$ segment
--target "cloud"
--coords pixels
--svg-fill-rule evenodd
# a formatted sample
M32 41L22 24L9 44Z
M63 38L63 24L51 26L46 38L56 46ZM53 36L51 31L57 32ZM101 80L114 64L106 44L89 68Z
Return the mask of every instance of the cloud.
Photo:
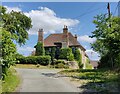
M5 12L10 13L12 10L18 12L23 11L18 7L13 7L3 6L8 10Z
M91 49L88 49L85 51L88 56L89 56L90 60L99 60L100 59L99 54Z
M20 47L18 46L17 48L18 52L25 51L23 52L29 51L27 52L31 52L35 49L31 47L26 46L28 47Z
M24 14L32 19L32 25L33 25L32 29L30 29L28 33L31 34L37 34L38 30L41 28L45 29L44 30L44 32L45 34L50 33L60 32L64 25L66 25L70 27L77 25L79 22L79 21L74 19L64 18L57 17L57 14L52 10L46 7L40 7L39 10L32 10L28 12L27 12Z
M83 35L85 36L78 36L78 41L80 41L81 43L81 41L85 42L92 43L96 41L96 38L91 38L87 35Z

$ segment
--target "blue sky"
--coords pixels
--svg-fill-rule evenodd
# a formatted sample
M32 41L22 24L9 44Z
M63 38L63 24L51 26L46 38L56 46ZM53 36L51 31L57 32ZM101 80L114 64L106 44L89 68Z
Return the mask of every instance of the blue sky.
M50 3L44 2L8 2L5 3L5 2L1 4L7 8L7 12L9 12L12 10L18 11L22 11L27 16L31 18L32 20L33 27L32 29L28 31L29 35L29 40L26 41L26 44L20 47L17 44L18 52L26 56L30 55L32 50L33 50L34 46L37 42L38 39L37 32L40 29L38 28L43 28L44 30L44 38L46 38L49 34L54 33L61 33L64 25L68 25L69 29L69 30L73 35L76 34L78 35L78 40L81 44L82 46L86 48L86 53L88 54L89 58L93 60L97 60L99 59L98 54L91 49L90 44L91 43L95 41L95 37L94 39L89 38L88 36L92 35L92 33L95 29L95 25L91 22L94 20L94 16L98 15L99 14L103 14L107 13L107 2L70 2L55 2L57 3L49 2ZM117 15L118 11L116 7L117 7L117 2L112 2L110 4L111 8L111 12L113 15ZM92 51L92 55L91 53Z

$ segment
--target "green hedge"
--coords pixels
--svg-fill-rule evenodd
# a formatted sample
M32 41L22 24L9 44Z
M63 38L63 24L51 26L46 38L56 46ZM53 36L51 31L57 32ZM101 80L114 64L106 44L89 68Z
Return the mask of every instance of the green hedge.
M27 56L29 57L25 57L17 58L17 59L19 62L19 64L34 64L47 65L51 63L51 57L49 56Z

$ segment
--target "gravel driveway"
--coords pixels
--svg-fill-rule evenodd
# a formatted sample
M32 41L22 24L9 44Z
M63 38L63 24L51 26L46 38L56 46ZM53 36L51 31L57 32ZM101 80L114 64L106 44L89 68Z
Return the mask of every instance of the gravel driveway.
M60 70L50 69L22 69L16 68L17 71L20 75L22 79L22 81L21 85L19 89L19 92L79 92L79 90L76 86L69 82L65 80L60 77L58 77L57 72L61 71Z

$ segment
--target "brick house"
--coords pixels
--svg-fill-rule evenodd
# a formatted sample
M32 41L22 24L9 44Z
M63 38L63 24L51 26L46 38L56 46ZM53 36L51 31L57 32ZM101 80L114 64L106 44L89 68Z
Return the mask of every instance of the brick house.
M64 26L63 31L63 33L50 34L47 38L44 39L43 36L44 36L43 33L44 33L43 29L39 29L38 34L38 41L43 43L44 44L44 48L46 49L50 49L49 50L53 47L57 47L55 48L58 49L68 47L72 48L73 51L76 46L79 50L82 56L82 62L84 66L85 69L85 64L86 60L88 57L85 52L86 50L77 40L77 35L73 36L71 33L70 31L69 33L67 26Z

